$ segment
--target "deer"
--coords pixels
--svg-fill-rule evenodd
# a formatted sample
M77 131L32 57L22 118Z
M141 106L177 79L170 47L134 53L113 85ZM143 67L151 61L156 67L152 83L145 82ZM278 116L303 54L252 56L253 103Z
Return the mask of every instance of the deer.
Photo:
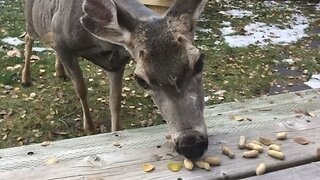
M68 75L72 82L76 93L80 100L83 114L83 127L87 135L95 134L95 127L89 109L87 88L79 64L79 58L83 58L92 62L105 70L108 77L110 92L109 105L111 113L111 131L117 131L120 127L120 117L122 82L125 67L131 58L135 61L134 77L139 86L149 93L154 103L158 108L162 116L167 123L174 149L180 154L188 158L197 158L203 156L208 147L208 140L207 129L203 114L204 108L204 92L202 76L203 72L205 55L195 45L194 39L196 23L206 4L206 0L175 0L171 6L164 15L157 14L136 0L24 0L24 4L26 23L25 50L25 61L22 73L22 84L31 84L30 69L30 59L34 41L37 37L45 44L53 48L56 55L55 68L57 76L62 77Z

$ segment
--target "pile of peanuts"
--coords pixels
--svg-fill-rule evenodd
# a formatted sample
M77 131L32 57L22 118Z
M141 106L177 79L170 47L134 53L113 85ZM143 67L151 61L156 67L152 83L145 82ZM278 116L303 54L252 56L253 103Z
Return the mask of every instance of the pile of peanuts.
M242 157L245 158L254 158L258 157L261 152L262 154L264 150L263 145L268 147L268 155L273 158L281 160L285 160L285 155L282 151L281 147L273 142L272 140L265 138L261 137L257 140L253 140L248 143L245 136L240 136L238 145L239 149L247 149L247 151L243 152ZM196 160L184 159L183 163L169 162L168 167L171 171L176 172L180 170L184 166L188 170L192 171L196 165L199 168L209 171L211 170L211 166L219 166L221 163L221 159L217 157L207 156L200 160ZM223 154L227 156L231 159L235 158L235 154L228 146L223 146L221 149ZM261 175L265 173L267 169L265 163L259 163L257 166L255 171L256 175ZM296 143L304 145L311 142L301 137L297 137L293 139ZM149 172L153 171L155 167L151 163L147 163L143 165L144 172ZM281 132L276 134L276 138L279 140L283 140L287 139L287 132ZM316 152L320 159L320 147Z
M268 155L272 157L280 160L284 160L285 156L283 152L281 151L281 147L278 145L274 144L271 140L264 138L259 137L259 141L255 140L252 141L248 143L246 141L246 137L244 136L240 136L240 138L238 146L240 149L248 149L248 151L243 152L243 153L242 157L247 158L254 158L258 157L259 154L263 152L263 145L269 146L268 151ZM200 168L209 171L211 170L211 166L218 166L221 164L221 160L217 157L206 157L202 160L195 161L195 165ZM232 150L228 147L223 145L222 149L222 153L226 155L230 158L232 159L236 156L235 155ZM260 163L257 167L255 173L256 171L256 175L260 175L264 174L266 170L266 166L264 163ZM185 168L189 170L193 170L194 166L194 164L192 160L186 159L185 158L184 163ZM281 132L276 135L278 140L285 140L287 137L287 133L285 132Z

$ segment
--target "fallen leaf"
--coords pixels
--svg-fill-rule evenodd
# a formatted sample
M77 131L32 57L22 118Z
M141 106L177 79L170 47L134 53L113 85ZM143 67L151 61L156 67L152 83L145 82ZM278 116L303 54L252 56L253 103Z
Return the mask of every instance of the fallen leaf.
M15 49L16 50L13 50L7 51L7 56L12 57L16 57L20 58L21 56L21 52L20 51Z
M2 116L7 114L6 110L1 110L0 112L0 116L1 114Z
M25 32L24 32L18 37L23 38L25 37L27 33Z
M260 142L265 145L268 146L274 143L273 142L271 139L269 139L261 137L259 137L259 142Z
M45 141L41 143L41 146L45 146L43 147L48 146L52 143L49 141Z
M36 93L32 92L31 94L30 92L29 98L32 99L36 97Z
M309 143L310 141L302 137L296 137L292 140L295 140L293 141L299 144L304 145L310 144Z
M2 140L6 140L8 136L6 135L8 134L5 134L2 139Z
M307 112L304 114L311 117L315 117L316 115L312 112Z
M242 121L246 119L246 117L242 116L232 116L232 119L238 121Z
M52 131L51 133L54 135L68 135L68 132L58 131Z
M150 163L147 163L143 164L143 169L145 172L149 172L153 171L155 167L154 166L154 165Z
M118 142L114 142L113 145L114 146L118 147L122 145Z
M50 158L46 161L47 166L48 165L50 165L58 163L58 160L54 157L52 157Z
M174 172L177 172L181 170L182 166L182 164L181 163L173 162L169 162L167 165L168 169Z
M32 60L40 60L40 57L35 55L33 55L29 58Z

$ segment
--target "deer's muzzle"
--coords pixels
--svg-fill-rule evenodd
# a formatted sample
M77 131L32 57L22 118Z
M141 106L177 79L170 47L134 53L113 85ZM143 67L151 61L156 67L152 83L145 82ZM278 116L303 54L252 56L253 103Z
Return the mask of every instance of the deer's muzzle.
M198 131L190 130L191 131L186 131L181 134L178 138L175 144L175 148L178 153L183 155L187 158L192 159L201 157L204 154L208 147L208 139L207 135L203 135L199 132Z

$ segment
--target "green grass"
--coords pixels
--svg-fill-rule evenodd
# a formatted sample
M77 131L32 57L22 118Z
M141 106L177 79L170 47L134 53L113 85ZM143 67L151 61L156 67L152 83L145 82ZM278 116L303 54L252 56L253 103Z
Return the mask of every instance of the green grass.
M308 70L309 76L320 71L320 48L309 49L308 45L313 41L320 41L320 36L313 31L319 26L319 14L311 18L310 26L307 31L310 36L305 38L294 44L284 46L272 45L262 48L253 45L243 48L231 48L224 43L214 45L215 41L224 42L219 30L221 21L230 21L240 35L243 27L253 21L281 24L287 21L286 16L291 16L292 12L287 9L283 11L263 9L261 1L251 1L255 7L248 7L246 3L239 1L232 1L230 5L252 11L258 17L238 19L231 19L216 12L231 9L224 4L220 4L210 0L203 16L211 21L198 23L201 28L213 29L211 33L197 32L199 41L195 42L200 46L205 47L206 61L204 77L205 94L211 98L206 105L212 105L236 100L240 101L268 94L271 84L275 82L295 82L302 83L301 79L290 79L272 71L272 67L276 65L275 60L281 61L283 55L298 60L294 65L283 64L284 66L297 68L299 71ZM7 115L0 115L0 148L9 147L38 142L76 137L84 135L81 122L82 114L81 107L70 80L63 80L53 76L54 72L54 55L50 52L36 53L41 59L32 63L32 72L33 86L25 87L20 84L21 74L21 68L12 69L7 67L14 67L18 64L23 65L23 57L19 58L6 56L7 51L16 48L22 52L23 45L15 47L7 45L0 41L0 112L5 111ZM135 62L131 62L127 67L125 74L121 118L121 125L122 129L142 127L141 120L152 120L153 125L164 123L150 97L145 97L144 91L138 88L132 77ZM81 66L89 89L89 101L93 118L98 128L103 124L110 131L110 114L108 104L108 83L105 78L105 73L98 67L87 61L81 61ZM0 4L1 13L0 18L0 40L8 36L17 37L23 33L25 28L23 13L20 1L16 0ZM305 16L316 12L309 8L301 8ZM225 96L220 97L214 93L219 90L226 90ZM28 99L31 93L36 93L36 97L32 100ZM11 90L6 89L6 85L12 86ZM289 4L288 7L292 7L296 4Z

